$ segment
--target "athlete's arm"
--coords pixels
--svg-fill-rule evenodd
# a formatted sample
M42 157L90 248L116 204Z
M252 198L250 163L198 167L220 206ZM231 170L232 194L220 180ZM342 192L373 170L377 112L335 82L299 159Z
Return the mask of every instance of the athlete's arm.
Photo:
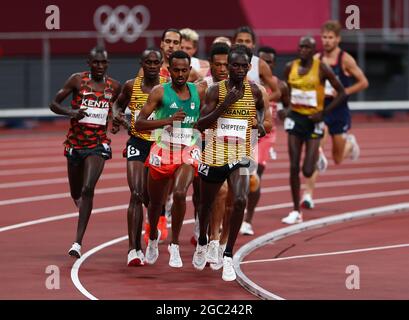
M189 75L188 81L190 82L194 82L202 79L198 72L192 68L191 69Z
M135 122L135 127L139 130L151 130L155 129L160 128L167 125L172 125L174 121L183 121L186 115L181 109L179 110L170 117L166 119L152 120L147 120L152 113L152 112L159 108L162 102L163 97L164 93L164 89L162 85L158 85L154 87L149 95L146 103L141 110L137 119Z
M288 62L284 70L284 80L280 82L283 84L280 84L281 96L280 101L281 101L283 105L283 109L279 110L278 111L278 116L280 120L284 120L287 115L291 105L291 88L289 84L288 83L288 78L291 70L292 62Z
M130 101L131 96L134 83L134 78L126 82L123 87L121 92L113 105L112 109L113 113L113 117L112 121L113 123L112 127L111 132L115 134L120 130L120 125L123 125L127 129L130 127L126 120L125 115L125 111Z
M351 86L347 88L345 88L345 92L348 96L349 95L359 92L367 88L369 85L367 78L363 72L357 64L354 58L349 54L345 52L343 56L343 60L342 63L343 67L347 74L348 74L355 78L356 82Z
M259 137L265 136L266 132L266 131L264 127L264 119L266 106L265 105L265 99L264 99L262 91L257 84L251 84L251 88L255 102L258 126Z
M88 115L86 112L86 108L74 110L68 106L68 108L61 105L62 102L72 93L76 93L79 91L81 80L81 75L77 73L70 76L64 85L57 93L55 97L52 101L49 106L50 110L57 114L67 116L79 120Z
M345 90L342 84L335 75L334 73L329 66L324 63L320 62L320 71L321 79L322 83L324 83L326 78L330 83L331 85L337 92L337 94L328 106L325 107L322 113L322 115L330 113L333 109L339 105L346 97ZM311 117L316 118L314 115Z
M257 84L257 88L258 87L262 94L264 106L264 118L263 125L265 129L266 133L267 133L271 132L273 125L273 118L269 100L269 97L267 92L265 88L261 85ZM256 122L254 127L257 128L258 123L258 119L256 117Z
M269 100L272 101L279 101L281 93L280 92L276 82L273 80L273 76L271 70L268 65L264 60L260 59L259 60L259 72L260 78L266 86L267 86L271 89L271 93L269 95Z

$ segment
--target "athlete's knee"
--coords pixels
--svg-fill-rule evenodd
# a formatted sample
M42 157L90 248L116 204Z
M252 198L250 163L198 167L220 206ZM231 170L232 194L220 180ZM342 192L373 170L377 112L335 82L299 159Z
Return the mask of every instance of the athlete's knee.
M173 198L174 202L181 202L186 201L186 191L184 190L174 190L173 193Z
M236 196L236 198L234 200L234 208L237 210L244 210L246 206L247 201L247 197L244 195L238 195L240 196Z
M95 187L90 185L84 185L81 192L81 196L82 198L87 197L93 197L94 195Z
M314 174L315 170L315 166L303 166L302 172L303 172L304 177L309 178Z
M340 165L343 161L343 155L335 154L333 154L333 160L336 165Z
M131 202L136 202L134 203L140 204L144 203L144 197L143 192L141 192L135 189L134 189L132 190L131 191Z

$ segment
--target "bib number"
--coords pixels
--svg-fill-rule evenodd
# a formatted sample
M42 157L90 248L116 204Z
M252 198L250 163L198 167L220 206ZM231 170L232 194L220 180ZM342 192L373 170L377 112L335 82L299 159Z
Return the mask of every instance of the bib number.
M87 107L86 114L87 112L88 116L86 116L77 122L87 124L102 125L106 125L108 114L109 109L107 108L101 108Z
M157 167L161 167L161 157L155 154L150 154L150 158L149 163L153 166Z
M294 88L292 88L291 91L291 103L297 105L301 105L311 107L317 107L317 93L315 90L307 91L302 90Z
M203 175L208 176L209 172L209 168L210 168L208 165L204 164L200 163L202 164L199 164L198 168L198 172Z
M127 152L127 158L129 158L133 157L138 156L140 155L140 151L138 149L131 145L128 145Z
M295 126L295 121L292 119L288 117L286 117L284 121L284 129L287 130L292 130Z
M217 122L217 136L220 137L235 137L239 138L243 140L246 140L246 136L248 124L248 121L246 120L237 119L219 118Z
M314 133L319 135L323 134L325 125L323 121L322 122L316 123L314 129Z

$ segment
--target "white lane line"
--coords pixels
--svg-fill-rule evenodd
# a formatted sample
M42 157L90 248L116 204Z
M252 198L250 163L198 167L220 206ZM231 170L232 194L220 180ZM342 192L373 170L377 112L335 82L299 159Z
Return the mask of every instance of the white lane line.
M285 299L261 287L248 278L242 271L240 266L245 257L258 248L263 247L265 244L280 240L287 237L304 231L316 229L339 223L347 222L353 220L385 215L401 213L409 210L409 202L360 210L311 220L272 231L256 238L248 242L241 247L239 249L233 257L233 263L237 276L237 280L246 290L259 297L265 299L270 299L283 300Z
M25 222L7 226L3 227L0 227L0 233L3 232L31 226L50 222L55 221L63 220L71 218L78 217L78 210L77 212L47 217L45 218L33 220ZM94 209L92 211L92 215L102 213L110 212L120 210L125 210L128 208L128 204L106 207Z
M91 294L82 284L79 278L79 270L81 266L85 261L89 257L97 252L102 250L107 247L128 239L128 236L123 236L104 243L98 246L93 248L82 255L81 258L77 259L72 267L71 272L71 279L77 289L86 297L91 300L98 300L98 298ZM190 224L194 223L194 219L183 220L183 225Z
M381 250L393 249L400 248L409 247L409 243L405 244L401 244L385 246L365 248L349 250L342 251L338 251L322 253L311 254L292 256L277 258L268 259L252 260L244 261L240 263L241 265L245 264L249 264L265 262L272 262L288 260L301 259L317 257L329 256L338 255L358 253L365 252Z
M0 183L0 189L5 189L37 186L46 185L50 185L68 183L68 177L59 177L61 178L42 179L38 179L14 182ZM401 176L395 177L374 178L354 180L343 180L342 183L343 186L350 185L348 186L366 184L387 183L402 182L409 181L409 176ZM123 173L102 173L100 180L126 179L126 175ZM281 186L277 187L263 187L261 190L262 193L271 190L282 191L290 189L289 185L286 189L285 186ZM341 183L338 181L331 182L322 182L316 183L322 187L338 187ZM273 178L267 175L263 176L263 180L272 180ZM360 175L362 172L357 171ZM405 167L405 168L409 169L409 166ZM285 176L288 177L288 174Z
M349 196L345 196L325 198L320 198L314 199L314 203L329 203L341 201L345 201L361 199L374 198L379 198L409 194L409 190L398 190L394 191L388 191L373 193L358 195ZM8 226L0 227L0 233L6 231L25 227L44 223L76 217L79 213L71 213L67 214L52 216L40 219L33 220ZM255 211L258 212L269 211L278 209L289 208L293 206L292 202L256 207ZM128 203L124 204L111 207L105 207L92 210L92 214L96 213L107 212L117 210L128 209ZM186 198L187 201L191 201L191 195Z

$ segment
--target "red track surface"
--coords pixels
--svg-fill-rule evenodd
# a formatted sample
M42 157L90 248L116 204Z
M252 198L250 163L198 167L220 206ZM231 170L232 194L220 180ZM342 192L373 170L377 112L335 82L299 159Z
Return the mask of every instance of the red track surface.
M75 216L31 225L15 226L10 230L5 227L39 219L74 213L75 208L69 195L62 144L66 126L56 122L29 131L0 129L0 242L2 251L0 299L87 299L72 282L71 275L73 261L66 253L74 238L77 220ZM376 251L248 264L243 264L242 269L250 279L266 289L287 299L408 299L408 247ZM306 220L358 210L405 202L409 200L409 128L407 120L388 122L372 118L365 118L354 122L354 133L361 145L361 159L357 162L346 161L342 166L335 166L331 163L327 173L321 176L315 193L316 209L303 212ZM165 244L160 245L160 255L156 265L137 268L126 268L127 241L123 240L102 249L89 256L79 268L79 281L90 294L99 299L256 299L236 282L226 283L221 280L221 273L207 269L202 272L195 271L191 264L194 247L188 242L194 228L192 223L183 226L181 237L181 253L184 264L182 269L174 270L168 266L168 253ZM409 218L403 213L386 217L369 218L301 233L262 247L251 254L245 260L275 258L283 249L287 249L280 257L340 251L409 243ZM108 207L123 206L92 215L83 243L83 253L111 240L126 236L126 209L129 198L126 181L125 160L120 156L127 137L122 134L113 137L114 158L108 162L98 184L94 204L94 210ZM288 161L285 135L280 126L277 146L278 160L270 162L262 182L263 194L254 221L256 236L284 227L279 221L290 211L291 200L288 182ZM345 267L356 264L360 269L360 290L347 290L345 284L346 278ZM46 268L50 265L58 266L61 278L59 291L46 289ZM253 237L238 236L237 249ZM186 219L192 219L192 205L189 200ZM336 200L342 196L355 196L355 199ZM54 199L38 199L38 197L52 195Z

